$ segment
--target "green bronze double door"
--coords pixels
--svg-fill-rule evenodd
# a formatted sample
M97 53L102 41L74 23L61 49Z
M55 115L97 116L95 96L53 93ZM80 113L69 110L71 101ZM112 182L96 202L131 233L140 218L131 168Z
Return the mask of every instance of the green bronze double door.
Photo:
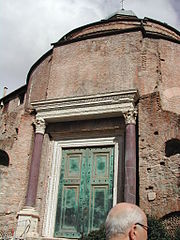
M93 230L98 229L105 221L108 211L112 207L113 197L113 175L114 153L114 147L106 147L97 147L62 149L62 158L60 178L58 196L56 217L54 237L79 238L82 234L86 234Z

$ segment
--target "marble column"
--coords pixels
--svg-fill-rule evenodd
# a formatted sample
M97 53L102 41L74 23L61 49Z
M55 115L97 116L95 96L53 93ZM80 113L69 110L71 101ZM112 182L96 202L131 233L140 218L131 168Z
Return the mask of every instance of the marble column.
M18 220L17 228L15 233L15 237L17 238L24 237L33 237L37 238L38 236L38 230L37 232L38 227L39 215L35 208L36 199L38 182L40 163L43 140L45 129L45 123L44 119L40 118L37 118L35 124L36 129L35 136L33 151L32 156L30 169L29 176L27 192L25 207L17 214Z
M35 205L37 191L39 172L40 164L41 152L42 148L43 140L45 129L45 123L44 119L37 119L35 124L36 128L35 139L34 143L34 147L32 157L30 169L28 185L26 201L26 206L29 206L34 207Z
M136 176L137 172L136 159L136 121L137 111L138 110L134 109L123 114L125 119L126 129L125 148L125 182L124 197L124 201L130 203L136 204Z

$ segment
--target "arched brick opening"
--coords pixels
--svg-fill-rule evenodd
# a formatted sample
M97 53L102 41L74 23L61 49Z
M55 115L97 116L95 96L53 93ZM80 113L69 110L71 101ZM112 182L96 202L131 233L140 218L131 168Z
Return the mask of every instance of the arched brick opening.
M9 157L6 151L0 149L0 165L7 166L9 166Z
M168 140L165 144L165 153L166 157L169 157L178 153L180 154L180 140L178 139L172 139Z

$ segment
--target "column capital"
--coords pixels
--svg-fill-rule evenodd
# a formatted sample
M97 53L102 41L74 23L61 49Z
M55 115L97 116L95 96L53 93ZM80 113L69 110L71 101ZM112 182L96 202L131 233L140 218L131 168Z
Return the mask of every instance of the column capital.
M123 115L125 119L125 123L126 125L129 124L134 124L135 125L136 124L137 110L135 107L133 110L128 110L128 111L123 113Z
M43 118L36 118L35 122L36 132L37 133L39 133L44 134L46 126L45 121Z

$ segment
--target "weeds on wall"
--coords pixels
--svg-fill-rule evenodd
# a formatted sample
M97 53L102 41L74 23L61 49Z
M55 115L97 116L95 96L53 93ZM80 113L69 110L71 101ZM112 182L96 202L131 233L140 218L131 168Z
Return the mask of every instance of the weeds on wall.
M179 227L175 230L174 239L175 240L180 240L180 227Z
M161 220L159 220L153 217L148 217L148 240L180 240L180 230L179 226L175 231L173 236L169 234L167 230L165 228ZM79 239L82 240L106 240L105 233L105 227L103 226L101 226L99 230L90 232L87 236L83 236Z
M163 225L162 221L157 219L153 217L148 217L148 239L151 240L170 240L172 239Z

